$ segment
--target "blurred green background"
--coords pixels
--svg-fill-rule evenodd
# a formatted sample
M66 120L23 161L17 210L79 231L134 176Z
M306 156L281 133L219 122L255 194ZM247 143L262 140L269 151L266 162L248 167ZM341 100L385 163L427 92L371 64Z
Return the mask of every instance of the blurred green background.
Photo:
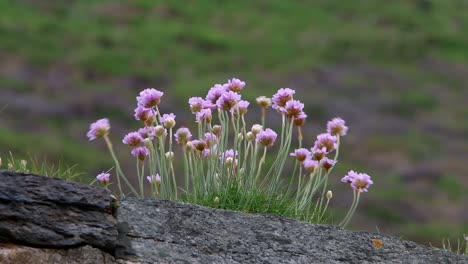
M313 145L316 134L324 130L326 121L335 116L344 118L351 130L344 139L341 158L331 180L334 197L331 206L341 213L351 204L352 194L339 180L349 169L370 173L375 183L365 195L350 228L386 233L426 244L440 245L442 238L457 239L468 233L468 106L468 1L405 0L383 1L335 1L331 0L299 1L270 0L236 1L203 0L197 1L107 0L0 0L0 108L7 106L0 114L0 157L7 158L9 150L18 158L33 156L55 162L60 159L84 172L83 182L90 182L96 174L111 167L112 162L102 142L88 143L85 134L91 122L103 117L111 118L111 136L128 173L135 168L127 147L119 144L124 134L140 126L132 120L136 94L145 88L153 87L165 92L161 106L162 112L175 112L179 125L194 126L187 102L190 96L204 96L213 84L226 82L228 78L236 77L248 82L242 97L252 100L261 95L270 96L282 86L297 90L296 98L305 103L305 111L309 116L305 131L305 146ZM260 120L253 104L249 113L252 121ZM269 116L272 123L278 118L271 110Z

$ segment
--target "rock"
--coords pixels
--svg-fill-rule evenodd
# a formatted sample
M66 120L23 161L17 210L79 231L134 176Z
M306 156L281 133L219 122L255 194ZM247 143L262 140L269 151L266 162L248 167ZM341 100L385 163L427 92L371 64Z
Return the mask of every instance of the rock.
M0 263L7 264L83 264L90 264L103 263L110 264L117 263L113 256L100 250L87 245L87 246L69 249L51 249L27 247L27 246L14 245L0 244Z
M104 250L113 253L117 238L117 219L107 211L112 200L110 191L98 187L30 174L13 172L2 170L0 174L0 242L6 242L35 247L66 248L90 245Z
M457 263L468 263L468 256L454 255L452 252L431 248L397 238L373 233L348 231L335 226L309 224L291 219L267 215L258 215L203 207L195 205L158 200L129 199L121 202L118 214L119 241L115 253L116 258L145 263L312 263Z

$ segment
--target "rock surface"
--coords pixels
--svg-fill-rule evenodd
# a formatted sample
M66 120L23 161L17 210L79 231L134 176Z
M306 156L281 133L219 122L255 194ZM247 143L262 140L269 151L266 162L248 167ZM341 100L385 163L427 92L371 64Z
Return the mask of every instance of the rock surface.
M309 224L287 218L265 215L256 215L224 210L214 209L195 205L171 202L163 200L145 200L130 199L122 201L118 213L120 238L116 253L116 259L139 260L143 263L306 263L432 263L468 263L468 256L456 256L450 252L427 247L393 237L365 232L351 232L335 226ZM379 248L374 245L373 239L378 239L383 245Z
M92 186L24 173L18 173L6 171L0 171L0 242L6 242L37 247L63 248L90 245L112 253L117 239L117 220L113 215L107 212L112 199L108 190Z
M323 263L468 263L468 256L456 255L448 251L431 248L385 235L350 231L334 226L308 224L287 218L265 215L257 215L160 200L140 199L129 198L120 202L116 220L108 210L112 201L109 191L96 187L28 174L0 171L0 243L0 263L36 264L49 263L117 263L121 264L142 263Z

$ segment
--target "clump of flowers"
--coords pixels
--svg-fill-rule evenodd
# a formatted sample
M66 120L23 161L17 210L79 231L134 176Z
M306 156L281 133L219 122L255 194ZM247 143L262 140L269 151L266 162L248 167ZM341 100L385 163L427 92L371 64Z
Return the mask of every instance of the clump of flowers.
M348 129L343 119L335 118L327 123L326 132L318 135L313 145L308 147L302 147L304 137L302 131L307 115L304 111L304 104L294 98L296 91L289 88L281 88L270 98L263 96L257 97L256 102L261 109L261 124L247 125L245 118L248 113L249 102L242 99L241 92L246 88L246 83L234 77L224 84L216 84L210 88L206 96L191 97L188 101L189 110L195 117L194 128L190 129L190 123L176 128L176 117L173 113L161 114L158 107L162 100L164 93L153 88L144 89L137 97L137 105L134 111L135 120L140 122L141 128L124 136L122 142L131 148L130 153L136 160L137 175L135 180L140 188L134 188L121 169L109 138L110 126L108 119L100 119L91 125L87 135L90 140L104 138L115 164L117 186L121 195L125 195L121 185L121 180L126 183L128 190L137 197L156 197L208 205L215 203L216 207L235 209L252 212L270 212L295 217L301 220L321 222L333 196L332 191L327 189L330 174L338 161L341 136L346 136ZM341 181L350 185L354 194L354 200L347 214L340 225L346 226L354 213L359 202L361 193L367 192L373 182L368 174L351 171ZM275 109L281 120L281 128L275 131L271 128L266 128L266 109L271 107ZM294 170L288 183L284 183L283 171L289 156L295 164ZM184 183L177 183L174 162L183 163ZM110 181L110 174L99 174L97 180L106 187ZM297 131L297 141L298 147L291 152L294 131ZM267 159L269 153L272 159Z

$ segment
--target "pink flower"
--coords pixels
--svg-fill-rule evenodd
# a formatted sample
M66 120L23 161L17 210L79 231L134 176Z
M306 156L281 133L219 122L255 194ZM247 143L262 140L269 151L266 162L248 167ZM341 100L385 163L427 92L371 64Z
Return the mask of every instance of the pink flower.
M147 127L141 128L138 130L138 132L141 136L141 137L145 139L146 138L150 138L148 139L153 140L156 134L155 129L155 127L151 126Z
M300 114L304 112L303 111L304 104L297 100L290 100L288 101L287 101L283 108L282 107L281 111L284 115L285 113L287 117L291 118L295 117L293 118L299 117Z
M238 161L236 157L238 155L238 151L234 151L233 149L228 149L230 150L227 150L223 153L220 156L220 158L225 165L229 167L232 166L237 166Z
M199 123L205 120L206 122L210 123L212 119L212 110L209 108L204 108L206 109L202 109L197 113L196 114L196 122Z
M110 175L109 173L105 173L103 172L99 174L96 177L96 178L102 185L107 186L109 184L110 180Z
M319 163L315 160L309 159L305 159L307 160L304 160L302 164L303 164L305 170L311 173L318 167L319 167Z
M257 142L265 146L266 147L272 146L274 143L277 137L277 133L276 133L272 130L268 128L267 129L259 132L256 136L256 142Z
M248 110L249 102L244 100L240 100L237 104L237 106L231 109L231 112L237 114L237 112L241 114L242 115L246 114Z
M87 136L91 142L94 139L103 137L109 134L110 128L109 120L106 118L102 119L100 119L90 125L90 128L88 132L87 131Z
M200 110L204 108L205 102L205 101L203 98L199 97L191 97L189 100L190 109L194 114L200 112Z
M215 84L208 92L208 93L205 99L207 99L205 100L213 105L216 105L217 100L221 97L222 94L226 92L226 88L219 84Z
M287 88L282 88L278 90L276 94L273 95L272 99L273 105L272 107L276 110L280 112L284 107L288 101L293 99L293 95L295 94L295 91L291 89Z
M149 119L154 119L154 114L152 109L150 108L145 108L141 106L137 106L136 110L135 108L135 112L134 116L136 120L140 120L144 122L148 120Z
M310 154L310 153L307 149L303 148L299 148L301 149L295 149L295 151L289 155L295 157L299 162L303 162Z
M326 147L323 147L320 149L314 147L313 149L312 147L312 159L315 160L319 161L324 158L327 153L328 153Z
M128 145L132 147L136 147L137 146L141 143L142 143L144 139L142 137L138 132L131 132L126 135L123 140L123 143Z
M191 140L192 135L189 129L185 127L178 128L174 136L177 144L185 145L189 140Z
M158 186L161 182L161 178L159 174L154 175L148 176L146 177L149 183L152 184L158 184Z
M232 80L228 80L228 83L227 83L223 85L227 91L230 91L238 93L242 91L246 83L238 79L234 78Z
M297 126L303 126L307 117L307 115L303 112L302 112L297 116L295 116L294 120L294 124Z
M350 183L350 186L355 190L361 192L367 192L369 187L373 184L373 182L368 174L362 173L357 173L353 171L350 171L346 176L341 179L341 181L346 183Z
M328 153L336 149L337 147L337 137L332 135L328 133L324 133L317 136L317 140L315 142L314 149L321 149L325 147L327 152Z
M207 132L209 133L205 133L204 138L204 139L207 144L208 149L211 146L216 143L218 138L217 137L215 134L211 133Z
M345 126L345 122L343 119L339 118L335 118L333 119L327 123L327 132L330 134L335 135L344 136L347 134L348 128L349 127Z
M157 90L153 88L149 88L140 92L140 96L137 97L138 105L139 105L146 108L150 108L158 105L160 101L160 100L164 93Z
M167 128L171 128L175 126L175 118L176 116L172 113L168 114L164 114L160 119L160 122Z
M140 161L144 161L146 157L147 156L149 155L149 151L147 147L135 147L131 152L131 153L133 157L137 157Z
M240 101L241 97L240 95L234 92L230 91L223 93L216 102L217 107L220 109L222 109L228 111L232 109L237 105L238 101Z
M322 159L321 159L319 163L320 163L320 164L327 172L333 167L334 167L337 162L337 161L330 159L326 157Z

